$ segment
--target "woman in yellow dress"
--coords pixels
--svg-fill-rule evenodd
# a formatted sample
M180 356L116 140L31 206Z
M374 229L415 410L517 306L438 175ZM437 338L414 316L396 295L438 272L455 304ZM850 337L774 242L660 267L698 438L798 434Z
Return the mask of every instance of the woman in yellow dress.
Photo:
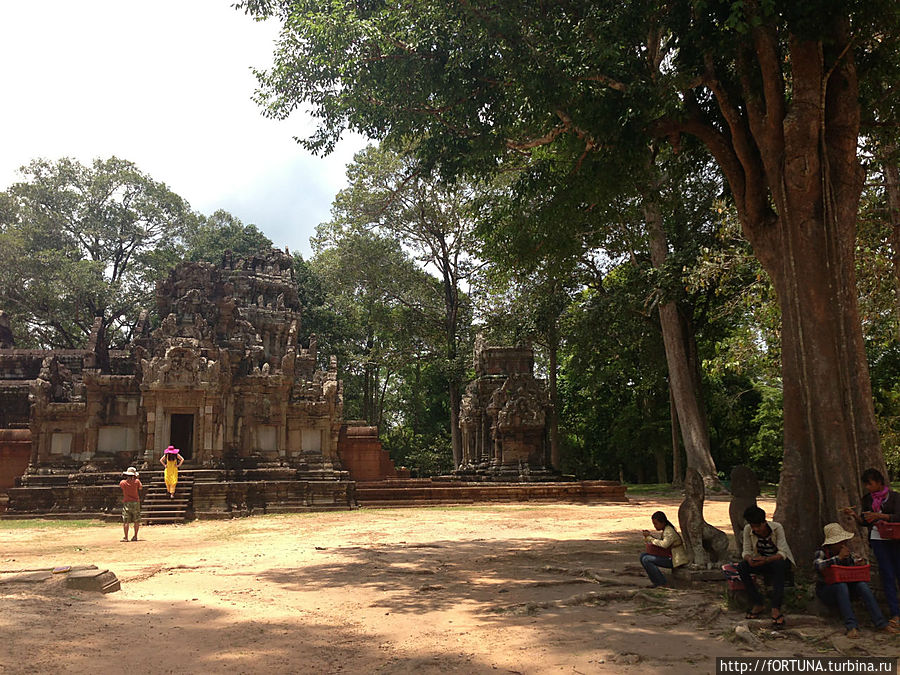
M183 463L184 459L179 453L179 450L170 445L164 452L163 456L160 459L161 464L165 467L164 478L169 497L173 499L178 479L178 467Z

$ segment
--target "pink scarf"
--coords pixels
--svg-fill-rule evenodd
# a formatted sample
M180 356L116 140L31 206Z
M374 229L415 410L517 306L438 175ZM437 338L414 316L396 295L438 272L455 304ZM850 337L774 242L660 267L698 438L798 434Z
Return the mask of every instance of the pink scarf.
M889 492L889 485L885 485L880 491L870 493L872 497L872 508L874 512L880 512L883 502L887 499Z

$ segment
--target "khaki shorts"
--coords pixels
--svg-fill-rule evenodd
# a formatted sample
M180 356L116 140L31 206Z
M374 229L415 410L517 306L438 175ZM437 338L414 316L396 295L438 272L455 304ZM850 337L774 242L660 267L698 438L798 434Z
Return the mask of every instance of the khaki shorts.
M140 523L141 511L141 507L140 502L124 502L122 512L123 523Z

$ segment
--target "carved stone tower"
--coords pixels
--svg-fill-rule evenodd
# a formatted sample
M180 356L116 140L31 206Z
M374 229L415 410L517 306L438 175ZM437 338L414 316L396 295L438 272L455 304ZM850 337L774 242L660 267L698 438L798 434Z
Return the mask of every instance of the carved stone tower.
M467 386L461 405L460 424L462 443L462 462L454 473L459 478L474 480L530 481L559 480L559 475L549 469L549 448L547 424L550 402L542 381L533 376L533 350L529 347L486 347L478 341L474 354L476 379Z

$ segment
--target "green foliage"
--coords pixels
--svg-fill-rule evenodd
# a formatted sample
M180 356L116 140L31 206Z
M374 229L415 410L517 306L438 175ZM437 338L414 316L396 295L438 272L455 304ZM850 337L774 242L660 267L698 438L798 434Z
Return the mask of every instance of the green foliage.
M626 264L617 267L604 277L602 290L585 290L569 310L565 320L566 348L560 360L561 425L564 431L563 467L581 477L618 479L620 466L627 478L654 479L654 449L671 448L671 437L668 422L668 396L665 359L657 321L643 310L643 300L649 292L646 279L634 265Z
M422 476L445 472L452 468L448 424L450 418L447 388L453 365L448 367L440 290L437 280L410 259L397 240L370 231L331 223L320 226L315 243L317 253L308 263L295 258L301 301L305 307L304 330L316 332L320 350L338 357L339 373L344 382L345 416L360 418L379 425L383 442L397 465L406 465Z
M349 319L346 326L358 332L343 342L356 345L343 351L349 383L345 388L345 401L364 418L379 426L413 423L413 433L422 434L421 413L432 392L419 386L438 374L451 404L440 433L447 433L458 411L460 385L465 373L465 357L470 343L471 305L463 288L477 264L472 255L477 186L462 182L448 184L413 161L409 144L400 144L399 150L371 146L357 154L347 170L349 184L334 200L331 222L320 225L313 240L316 256L311 262L338 314ZM403 396L410 396L413 404L404 403Z
M228 212L220 209L216 211L210 216L199 215L187 225L182 236L182 245L185 251L184 258L193 261L203 261L220 264L226 251L231 251L235 258L241 257L268 250L273 247L273 242L254 225L244 225L241 220Z
M783 407L782 388L774 386L759 386L762 399L753 421L758 430L754 443L750 446L748 456L748 463L754 470L760 480L774 483L778 481L780 473L783 454Z
M870 352L871 364L870 368L876 416L878 420L882 446L888 470L891 476L900 476L900 347L895 343L877 351L873 359L871 347Z
M177 258L178 237L193 217L186 202L159 183L139 171L132 163L113 157L107 160L95 160L89 168L67 157L55 162L36 160L21 169L25 180L11 186L0 201L0 248L6 261L0 293L0 305L8 310L21 346L79 347L84 344L96 317L102 317L104 329L111 346L124 344L140 308L150 305L152 285Z
M24 179L0 194L0 257L6 263L0 267L0 307L9 315L18 347L74 348L84 346L96 317L101 317L109 346L118 347L126 344L141 309L155 310L155 285L176 264L186 259L220 263L226 249L238 256L269 249L273 243L253 225L247 225L221 209L209 217L191 212L188 204L164 185L139 171L133 163L113 157L107 160L97 159L88 167L66 157L55 162L39 159L22 168Z
M382 436L383 448L388 451L396 466L409 468L413 477L425 477L446 474L454 468L453 464L450 437L444 433L433 435L415 433L411 428L403 426L395 426L389 428Z
M272 69L259 73L258 101L269 115L284 119L300 105L312 105L320 126L302 143L314 151L328 152L346 128L380 139L421 139L414 150L419 160L447 176L519 173L495 202L499 218L482 228L487 259L499 262L507 250L517 257L515 287L505 293L500 273L491 292L497 308L530 307L525 291L543 259L553 265L568 257L595 269L592 292L606 290L605 276L629 259L642 269L644 287L616 305L619 312L648 312L656 303L672 299L694 324L707 378L707 400L716 413L711 433L718 452L737 461L755 436L753 417L763 430L761 462L774 446L775 421L770 410L760 417L751 415L756 401L773 401L769 391L780 374L779 314L770 286L747 249L702 241L707 218L696 217L706 196L675 179L669 184L670 213L678 213L678 200L690 203L667 231L672 254L662 270L649 271L641 257L645 247L640 222L641 166L651 137L666 135L676 148L686 147L680 131L702 134L710 147L722 140L716 156L727 163L742 155L719 105L729 100L741 116L758 101L789 103L793 47L819 41L826 68L844 55L831 54L834 35L847 29L859 79L865 135L880 142L897 121L896 97L888 95L897 81L900 8L892 0L796 2L709 0L660 4L578 0L567 3L413 1L338 3L309 0L242 0L237 6L255 17L275 17L284 26ZM618 393L620 407L594 400L595 385L572 368L564 383L572 444L581 457L595 457L594 444L626 409L644 437L660 414L641 415L641 396ZM584 329L561 335L562 364L586 365L594 377L609 376L622 390L636 383L610 372L613 355L603 336L594 348ZM894 334L887 304L875 293L866 296L872 368L880 368L886 337ZM524 328L496 320L488 327L499 335L536 334L541 312L523 312ZM761 52L777 65L789 86L763 92ZM635 352L644 340L629 341L637 331L605 313L595 317L597 328L612 324ZM658 379L636 377L652 409L666 404L659 394L657 363L649 360ZM883 415L893 416L894 380L873 376L882 386L876 395ZM888 255L880 255L862 284L886 279ZM572 310L572 326L580 325L586 306ZM629 355L619 358L636 369L646 367ZM758 186L742 186L735 180L735 194ZM689 276L696 273L702 280L692 287ZM759 47L771 38L771 52ZM713 190L730 199L726 188Z
M320 285L321 301L328 311L318 311L313 315L329 353L337 356L341 375L345 382L345 403L350 417L356 416L379 425L382 419L384 388L395 375L399 364L409 362L414 344L401 342L401 338L410 327L428 325L427 321L406 321L430 294L433 280L413 263L395 240L364 231L345 230L339 226L319 226L319 236L313 241L317 252L307 267Z
M876 416L878 421L884 455L889 472L895 477L900 476L900 351L897 344L897 337L900 332L900 266L900 241L897 228L900 216L889 208L888 178L885 174L885 164L898 164L898 155L887 151L896 148L896 140L875 150L880 154L873 168L873 178L863 193L859 224L856 268L860 297L859 304L864 330ZM888 130L882 128L881 135L886 134Z

